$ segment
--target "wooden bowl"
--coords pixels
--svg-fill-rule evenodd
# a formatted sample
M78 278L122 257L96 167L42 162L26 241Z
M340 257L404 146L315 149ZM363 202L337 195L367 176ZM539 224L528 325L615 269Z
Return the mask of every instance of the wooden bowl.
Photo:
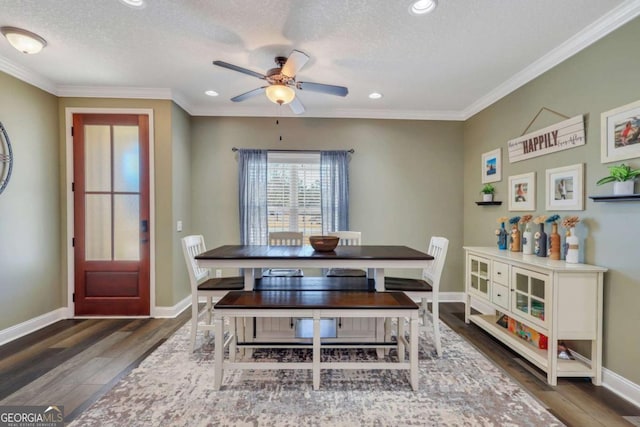
M339 237L335 236L310 236L309 239L311 245L315 251L333 251L337 246L339 241Z

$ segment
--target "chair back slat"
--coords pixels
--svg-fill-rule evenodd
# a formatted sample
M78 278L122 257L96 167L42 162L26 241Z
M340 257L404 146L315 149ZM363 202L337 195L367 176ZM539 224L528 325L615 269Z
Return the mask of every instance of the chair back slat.
M269 232L268 240L270 246L303 246L303 232Z
M329 232L328 235L332 236L336 236L340 238L339 242L338 244L342 246L361 246L361 232L357 231L336 231L334 232Z
M429 266L423 269L423 279L430 283L434 289L439 286L440 279L443 269L447 254L449 241L445 238L435 236L431 238L427 253L433 256L434 260L429 263Z
M190 235L183 237L182 242L183 252L188 271L192 289L192 292L202 282L209 278L210 270L206 268L199 267L195 258L198 255L206 251L206 247L204 241L203 235Z

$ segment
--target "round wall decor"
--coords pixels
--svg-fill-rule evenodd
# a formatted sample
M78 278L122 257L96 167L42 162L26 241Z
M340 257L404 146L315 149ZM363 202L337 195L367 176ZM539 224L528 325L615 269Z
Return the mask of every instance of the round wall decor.
M12 173L13 163L13 155L9 137L2 123L0 121L0 195L7 186Z

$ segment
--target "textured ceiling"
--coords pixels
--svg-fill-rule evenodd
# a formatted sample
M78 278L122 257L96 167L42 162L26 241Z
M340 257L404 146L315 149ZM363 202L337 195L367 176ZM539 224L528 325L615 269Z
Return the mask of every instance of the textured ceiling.
M594 41L640 14L640 0L442 0L434 13L420 17L408 13L408 0L261 0L148 0L145 9L132 9L115 0L0 0L0 26L16 26L35 32L48 40L48 46L38 55L25 55L13 49L3 37L0 41L0 69L60 96L91 96L171 98L193 115L243 115L259 116L290 115L290 110L271 103L262 95L234 104L228 99L263 85L263 80L212 65L212 60L221 60L262 73L275 66L274 56L286 56L295 48L312 57L297 75L298 80L347 86L350 94L344 98L306 91L297 93L309 117L364 117L464 119ZM374 90L385 94L381 100L371 101L367 95ZM206 97L204 90L217 90L219 97Z

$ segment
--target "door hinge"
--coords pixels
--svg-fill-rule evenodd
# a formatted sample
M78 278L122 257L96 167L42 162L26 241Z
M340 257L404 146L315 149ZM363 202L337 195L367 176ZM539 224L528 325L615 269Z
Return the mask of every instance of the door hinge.
M75 237L73 237L72 240L72 247L75 247Z
M75 302L75 293L73 293L72 296L72 302Z
M76 191L75 190L75 182L72 182L71 189L72 192Z
M74 128L72 125L71 130L71 135L73 138L74 134Z

